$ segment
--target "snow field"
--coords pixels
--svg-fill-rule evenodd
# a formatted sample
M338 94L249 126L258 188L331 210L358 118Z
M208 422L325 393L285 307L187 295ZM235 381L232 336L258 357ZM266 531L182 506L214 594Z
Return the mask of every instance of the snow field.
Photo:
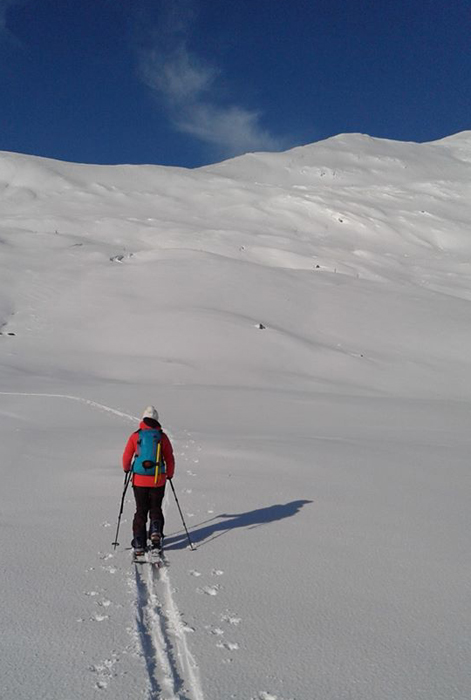
M470 138L467 132L434 144L398 144L351 134L283 154L256 154L195 171L149 166L82 166L11 154L0 154L0 436L2 446L0 528L3 567L0 654L0 695L8 700L96 698L170 700L468 700L470 692L468 586L470 366L469 188ZM166 495L167 568L133 567L128 548L133 510L132 493L127 498L117 552L111 548L122 489L121 452L145 405L154 402L174 443L177 459L175 486L197 551L190 551L171 492Z

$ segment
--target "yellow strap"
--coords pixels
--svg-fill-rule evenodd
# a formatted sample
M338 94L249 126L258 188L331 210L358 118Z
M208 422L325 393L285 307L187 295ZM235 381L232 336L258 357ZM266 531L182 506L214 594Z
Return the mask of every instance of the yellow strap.
M154 483L156 484L159 476L160 474L160 455L161 445L160 440L157 447L157 454L156 459L157 463L155 475L155 479Z

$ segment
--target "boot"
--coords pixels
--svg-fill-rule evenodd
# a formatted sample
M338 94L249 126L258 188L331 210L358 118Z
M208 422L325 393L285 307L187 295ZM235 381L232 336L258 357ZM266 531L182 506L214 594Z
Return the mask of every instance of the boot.
M161 548L162 535L160 529L160 523L154 520L151 524L150 533L150 538L151 544L153 548Z
M144 554L146 550L146 548L145 539L141 536L139 536L135 535L131 543L134 550L135 557L136 556L140 556Z

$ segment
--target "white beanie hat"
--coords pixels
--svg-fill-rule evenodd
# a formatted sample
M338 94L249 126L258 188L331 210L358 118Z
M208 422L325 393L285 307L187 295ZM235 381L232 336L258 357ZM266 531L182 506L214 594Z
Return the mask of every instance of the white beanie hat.
M154 420L158 421L159 419L158 413L155 407L151 405L149 405L144 411L142 416L143 420L145 418L150 418Z

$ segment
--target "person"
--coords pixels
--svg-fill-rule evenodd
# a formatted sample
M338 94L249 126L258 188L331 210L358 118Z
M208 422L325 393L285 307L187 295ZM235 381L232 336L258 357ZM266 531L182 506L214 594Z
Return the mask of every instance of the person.
M132 545L136 553L142 554L145 550L147 543L147 520L150 515L150 538L152 547L161 547L163 540L164 517L162 507L166 481L174 477L175 463L172 444L160 425L158 413L154 406L149 406L144 410L138 430L131 434L124 449L122 463L125 472L132 471L132 483L136 506L136 510L133 521L133 538Z

